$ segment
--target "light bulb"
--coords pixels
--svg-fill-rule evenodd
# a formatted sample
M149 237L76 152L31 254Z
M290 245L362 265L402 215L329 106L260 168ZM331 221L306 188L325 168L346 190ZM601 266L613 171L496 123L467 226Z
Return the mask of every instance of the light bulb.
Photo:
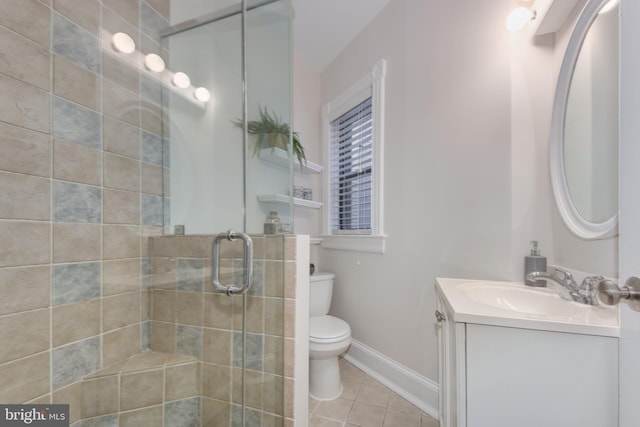
M119 33L114 34L112 38L112 47L117 51L122 53L129 54L135 51L135 43L133 39L127 34L122 32L117 32Z
M153 53L149 53L151 54L146 55L144 61L145 67L149 70L158 73L162 72L165 68L165 63L163 59L158 55Z
M517 7L509 13L505 23L506 27L509 31L514 32L518 31L524 27L529 21L535 18L535 12L525 7Z
M604 5L598 13L601 14L607 13L608 12L615 8L618 5L619 1L620 0L610 0Z
M186 74L182 72L176 72L173 77L172 80L173 84L177 87L182 88L188 88L190 85L190 79L187 74Z
M208 102L211 98L211 96L210 91L203 87L199 87L195 89L194 93L194 97L198 100L202 102Z

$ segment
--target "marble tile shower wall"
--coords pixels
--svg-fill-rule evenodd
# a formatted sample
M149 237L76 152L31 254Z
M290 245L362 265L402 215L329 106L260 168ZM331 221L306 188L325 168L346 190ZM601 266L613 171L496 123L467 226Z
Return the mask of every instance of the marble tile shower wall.
M165 236L152 238L149 251L152 265L151 330L151 349L155 351L182 354L195 357L202 362L202 426L238 425L241 397L243 322L244 296L229 296L214 291L211 281L211 248L213 236ZM295 236L284 237L254 236L254 283L246 298L246 397L248 425L280 426L291 424L294 380L293 366L295 294ZM223 242L221 246L221 283L241 283L243 274L242 242Z
M169 0L2 0L0 18L0 234L0 379L0 403L46 402L67 402L80 399L80 378L141 351L149 338L146 237L162 233L162 125L159 84L146 74L121 62L110 47L109 35L122 30L132 36L143 53L155 52L166 57L159 44L158 29L168 24Z

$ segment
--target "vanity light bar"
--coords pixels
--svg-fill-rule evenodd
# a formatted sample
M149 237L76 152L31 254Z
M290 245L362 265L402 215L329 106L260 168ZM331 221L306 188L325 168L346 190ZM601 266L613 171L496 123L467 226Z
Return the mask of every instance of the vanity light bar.
M156 75L156 79L165 80L159 75L165 71L169 72L171 85L166 85L170 87L173 86L179 89L189 89L192 87L190 78L185 72L172 72L166 69L166 65L163 59L159 55L152 53L145 55L140 52L140 58L137 66L142 67L140 63L144 64L144 69ZM134 41L131 36L123 32L119 32L112 35L111 40L111 46L115 52L125 55L130 55L136 51L136 46ZM205 104L211 100L211 94L208 89L201 87L193 88L191 99ZM126 58L128 62L135 63L135 58Z

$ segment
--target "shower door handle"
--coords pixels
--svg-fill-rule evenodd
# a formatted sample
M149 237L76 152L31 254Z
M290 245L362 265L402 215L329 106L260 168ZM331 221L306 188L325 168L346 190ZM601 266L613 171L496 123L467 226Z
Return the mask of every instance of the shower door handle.
M230 230L226 233L217 235L213 241L212 256L212 282L215 289L228 295L239 294L245 293L251 288L253 272L253 242L250 236L244 233ZM233 241L240 239L244 242L244 274L243 283L239 285L232 284L228 285L220 284L219 273L220 243L224 240Z

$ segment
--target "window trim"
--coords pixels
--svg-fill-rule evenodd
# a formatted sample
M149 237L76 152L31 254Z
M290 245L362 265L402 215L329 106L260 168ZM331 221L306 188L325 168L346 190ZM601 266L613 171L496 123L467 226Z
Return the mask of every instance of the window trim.
M372 70L350 87L340 96L324 105L322 111L322 127L324 148L323 153L323 159L326 166L324 173L324 197L325 203L323 215L323 237L322 246L327 248L379 253L384 253L385 247L384 220L384 193L383 189L384 175L384 164L383 160L384 146L384 116L385 94L386 60L382 59L373 66ZM369 96L372 98L373 156L372 191L372 229L370 235L347 234L333 234L331 230L331 202L330 185L331 173L329 169L331 136L330 127L331 121L338 117Z

